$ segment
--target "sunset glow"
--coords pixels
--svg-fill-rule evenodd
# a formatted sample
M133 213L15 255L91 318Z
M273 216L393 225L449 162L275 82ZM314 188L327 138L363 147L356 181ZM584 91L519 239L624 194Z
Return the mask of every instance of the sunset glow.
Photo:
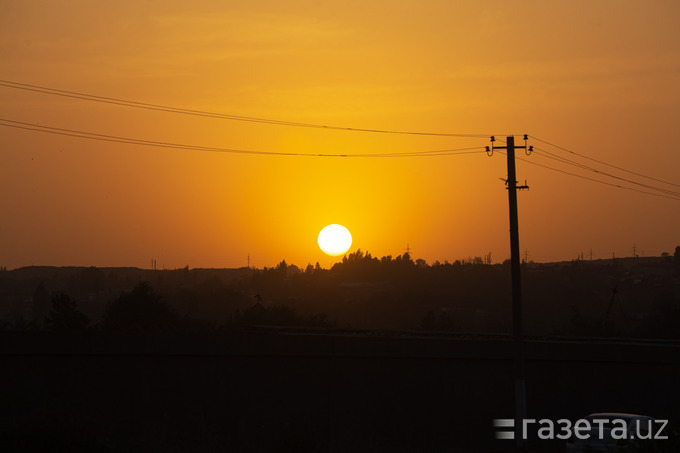
M491 136L531 134L536 152L517 161L517 179L531 188L519 194L520 246L531 261L570 260L593 249L593 257L630 256L634 244L650 256L672 251L679 241L680 221L676 187L597 163L601 162L677 185L680 156L668 135L680 122L680 36L677 31L680 3L660 1L642 5L635 1L571 2L390 2L384 1L335 4L300 2L221 2L208 0L197 2L8 2L0 12L1 80L179 109L216 113L211 115L133 107L51 94L13 84L0 85L0 118L17 121L0 127L2 150L0 264L12 268L29 265L148 266L154 258L160 267L229 267L274 265L283 258L295 264L330 263L312 241L321 227L341 217L374 256L400 255L409 243L417 256L434 263L490 254L497 263L509 257L505 155L483 153ZM164 146L78 137L67 130L171 144ZM455 135L398 134L394 131L450 133ZM47 133L27 124L61 129ZM439 151L463 149L469 154L446 154ZM231 153L214 148L257 152ZM596 166L597 173L577 165Z

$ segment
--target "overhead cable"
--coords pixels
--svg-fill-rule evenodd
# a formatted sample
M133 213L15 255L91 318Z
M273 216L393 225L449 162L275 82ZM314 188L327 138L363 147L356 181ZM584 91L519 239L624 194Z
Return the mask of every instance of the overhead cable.
M517 159L530 164L554 171L576 177L587 180L606 185L618 188L654 196L680 201L680 197L665 195L660 193L650 192L617 184L604 181L598 179L585 176L541 164L528 159L520 157L515 157ZM500 154L505 154L504 152L497 150Z
M491 134L467 134L393 130L367 128L345 127L310 123L280 120L197 110L174 107L115 98L57 89L41 86L4 80L0 80L0 86L45 94L129 107L180 114L229 120L286 126L357 132L427 136L456 137L479 138L486 137Z
M340 154L320 153L281 152L275 151L244 150L238 149L181 144L168 142L146 140L88 132L76 130L52 127L0 118L0 126L8 127L25 130L86 139L110 142L176 149L215 152L241 154L280 156L325 157L366 158L427 157L483 153L485 151L480 147L473 147L453 149L405 152L379 153L344 153Z
M662 183L677 187L680 187L680 184L675 183L667 181L630 170L593 158L561 146L552 143L532 135L529 136L536 140L565 152L578 156L582 158L587 159L600 164L641 177Z
M536 155L551 159L589 171L600 175L618 180L642 187L671 195L680 197L680 192L673 191L668 189L661 188L648 184L642 183L626 178L625 178L587 166L558 156L556 156L549 152L535 147L534 151Z

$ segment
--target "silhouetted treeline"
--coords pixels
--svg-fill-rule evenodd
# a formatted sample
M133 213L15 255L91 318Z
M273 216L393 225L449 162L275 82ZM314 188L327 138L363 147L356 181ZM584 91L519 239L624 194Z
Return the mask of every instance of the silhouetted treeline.
M509 262L490 264L490 256L443 263L429 264L408 254L378 258L358 250L347 255L329 270L309 264L303 269L284 261L272 268L149 270L129 268L65 268L35 267L0 272L0 322L3 329L71 331L94 329L109 331L175 332L232 330L264 325L372 329L423 330L456 332L509 333L511 328L510 277ZM531 262L522 264L525 326L528 335L635 336L676 338L680 335L675 327L680 321L680 246L673 253L654 258L636 258L539 264Z

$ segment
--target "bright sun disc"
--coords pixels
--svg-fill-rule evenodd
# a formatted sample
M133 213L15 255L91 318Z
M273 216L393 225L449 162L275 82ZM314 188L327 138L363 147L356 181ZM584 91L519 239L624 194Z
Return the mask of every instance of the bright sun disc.
M334 256L342 255L350 248L352 241L351 235L348 229L341 225L335 224L331 224L322 229L318 237L318 242L319 246L323 252L329 255Z

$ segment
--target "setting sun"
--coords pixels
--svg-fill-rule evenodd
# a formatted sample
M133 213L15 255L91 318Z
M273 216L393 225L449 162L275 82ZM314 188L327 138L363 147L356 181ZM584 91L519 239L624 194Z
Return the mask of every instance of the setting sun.
M322 229L318 237L318 242L319 246L323 252L329 255L334 256L342 255L350 248L352 241L352 237L348 229L341 225L335 224L331 224Z

